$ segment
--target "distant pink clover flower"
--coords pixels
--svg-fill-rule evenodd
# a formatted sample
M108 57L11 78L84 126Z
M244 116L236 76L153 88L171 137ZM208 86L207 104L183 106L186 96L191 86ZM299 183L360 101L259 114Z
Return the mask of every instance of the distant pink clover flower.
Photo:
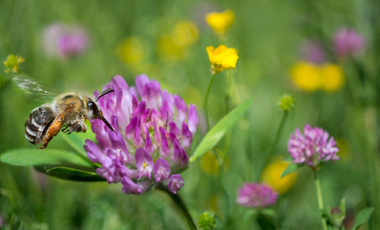
M340 150L336 146L336 142L333 137L329 137L329 134L321 128L317 127L313 127L308 124L306 124L304 128L304 134L297 128L288 141L288 150L292 157L294 163L303 164L307 164L312 167L317 168L321 162L325 162L329 161L340 160L336 153Z
M365 37L352 28L345 28L338 30L334 35L334 46L336 55L340 58L344 58L352 56L360 52L365 48L366 44Z
M43 34L42 41L45 53L49 56L54 56L59 57L65 59L77 56L81 54L86 50L88 46L89 40L87 33L83 28L77 25L75 26L71 26L65 25L61 23L54 23L45 28Z
M326 54L320 42L315 40L309 40L304 42L303 42L300 48L300 55L304 60L317 64L321 64L326 61Z
M245 207L258 208L263 208L274 205L276 202L278 197L278 193L272 189L272 188L267 185L259 183L247 183L240 187L238 191L237 203Z

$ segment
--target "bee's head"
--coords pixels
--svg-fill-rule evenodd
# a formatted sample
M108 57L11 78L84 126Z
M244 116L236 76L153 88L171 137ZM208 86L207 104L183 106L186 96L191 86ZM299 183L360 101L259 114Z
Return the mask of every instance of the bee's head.
M96 101L93 101L89 96L86 101L87 118L90 119L99 119L103 121L113 132L114 130L107 120L104 117L101 109L98 103L97 104L98 99L105 95L109 93L114 92L114 90L110 89L108 89L104 91L96 98Z

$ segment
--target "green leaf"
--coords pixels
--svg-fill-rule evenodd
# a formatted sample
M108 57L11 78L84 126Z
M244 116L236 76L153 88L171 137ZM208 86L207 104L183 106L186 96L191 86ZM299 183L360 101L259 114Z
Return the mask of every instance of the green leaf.
M195 150L193 155L190 159L191 162L196 160L200 157L204 155L207 151L213 148L220 140L232 127L247 110L251 105L253 100L252 98L247 100L241 104L225 116L213 127L211 129L205 136Z
M281 175L281 178L283 178L283 177L296 171L302 167L304 166L301 164L291 163L284 171Z
M358 229L361 225L365 224L370 218L375 208L373 207L369 207L362 209L357 215L355 219L354 227L350 229L353 230L354 230Z
M0 160L5 163L18 166L29 166L52 165L75 165L85 167L93 167L91 163L83 158L71 152L55 149L47 149L23 148L13 149L6 152L1 155Z
M68 167L66 166L49 166L45 165L47 166L38 166L34 168L47 175L66 180L80 181L84 182L105 181L105 179L93 171L89 171L81 169Z

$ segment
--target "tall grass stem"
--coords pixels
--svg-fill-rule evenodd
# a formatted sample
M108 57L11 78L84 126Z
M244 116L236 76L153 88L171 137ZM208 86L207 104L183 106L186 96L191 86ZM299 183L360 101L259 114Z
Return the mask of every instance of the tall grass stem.
M283 114L282 119L278 128L275 138L268 155L264 163L262 168L261 169L258 174L258 179L260 178L262 173L264 169L271 161L275 151L277 144L279 140L288 115L288 111L284 111Z
M204 108L206 117L207 129L208 131L210 128L209 118L208 107L208 103L210 91L212 85L215 77L215 74L213 74L211 79L210 80L206 93L204 101Z

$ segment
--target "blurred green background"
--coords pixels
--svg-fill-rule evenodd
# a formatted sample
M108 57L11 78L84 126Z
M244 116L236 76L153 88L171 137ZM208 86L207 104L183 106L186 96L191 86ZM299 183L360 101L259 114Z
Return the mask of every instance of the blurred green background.
M237 190L243 183L256 181L273 141L282 117L277 101L283 93L290 93L296 98L296 109L290 112L275 153L279 156L287 156L287 140L296 127L303 128L305 123L324 128L339 141L341 161L324 165L320 175L325 206L331 208L339 205L341 198L346 197L347 211L352 218L362 207L375 206L375 213L366 229L376 229L380 224L379 185L380 179L378 158L380 139L379 101L380 3L376 1L342 1L322 0L317 2L302 0L278 1L196 1L192 0L178 1L116 0L112 1L36 0L1 0L0 5L0 60L5 60L9 54L22 55L26 61L20 65L20 70L52 92L80 91L91 95L95 89L99 89L116 74L122 75L130 85L134 85L134 76L144 73L160 82L161 86L182 97L188 103L195 103L199 114L203 115L203 100L211 74L205 46L218 46L221 42L204 21L205 12L231 10L235 13L235 22L228 33L225 45L238 49L239 57L236 69L229 71L234 77L237 89L229 104L230 109L249 98L254 98L253 105L228 136L218 145L228 156L225 163L223 176L221 181L214 157L207 156L191 164L183 174L185 185L180 193L195 220L204 211L215 212L228 229L259 229L250 209L239 206L236 202ZM187 229L186 223L172 206L166 195L154 190L136 197L121 193L121 184L71 182L47 177L30 168L15 167L0 163L0 218L7 223L21 223L19 229ZM290 73L291 68L300 61L299 48L303 41L317 38L326 50L328 62L340 65L346 80L340 89L332 93L323 91L305 92L295 86ZM311 170L303 168L298 174L295 184L287 191L280 195L277 204L272 208L277 212L278 229L321 229L315 189ZM24 123L30 112L42 103L26 98L10 84L12 73L6 74L1 69L0 110L0 152L19 147L32 146L24 137ZM88 48L80 55L66 59L46 56L43 50L42 36L44 29L53 23L82 26L87 32L89 40ZM346 26L352 27L363 34L367 42L365 52L344 61L334 58L332 38L335 31ZM211 123L217 122L226 112L225 93L227 89L227 73L219 73L212 87L209 104ZM49 148L70 149L60 134L50 143ZM190 23L190 33L173 38L180 22ZM205 131L205 124L201 122L195 142L199 142Z

